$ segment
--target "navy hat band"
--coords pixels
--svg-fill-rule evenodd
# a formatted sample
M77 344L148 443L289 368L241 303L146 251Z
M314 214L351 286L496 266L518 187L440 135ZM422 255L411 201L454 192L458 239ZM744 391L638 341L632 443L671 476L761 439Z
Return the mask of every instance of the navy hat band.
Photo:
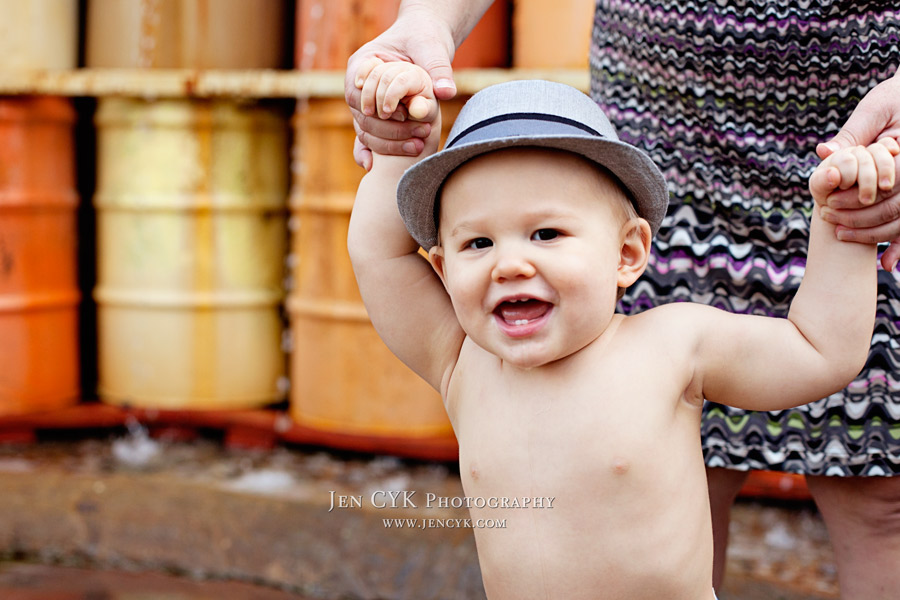
M588 134L592 136L603 138L602 134L583 123L560 116L541 113L509 113L484 120L464 130L446 145L446 150L460 143L472 143L484 140L508 137L550 135L581 135Z

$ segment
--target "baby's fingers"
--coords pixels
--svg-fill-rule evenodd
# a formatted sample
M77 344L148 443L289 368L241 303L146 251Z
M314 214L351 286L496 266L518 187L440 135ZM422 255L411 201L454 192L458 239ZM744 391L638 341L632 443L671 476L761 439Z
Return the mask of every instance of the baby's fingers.
M856 182L859 190L858 195L860 203L865 206L872 205L875 201L878 184L878 174L874 157L870 149L878 144L874 144L868 148L856 147L853 151L857 164L857 173ZM842 177L841 188L846 189L844 185L843 172Z
M362 89L365 81L374 68L385 63L382 59L372 56L363 61L360 65L355 76L355 84L358 89Z
M896 173L894 156L900 154L900 145L894 138L888 137L879 140L875 143L870 145L868 149L873 156L878 174L878 188L884 191L889 191L893 189L895 182L895 177Z
M828 164L821 164L813 173L810 177L809 184L810 192L817 203L824 204L826 199L833 190L837 187L841 180L840 170Z
M385 115L392 114L403 101L413 117L419 119L424 119L429 116L433 117L432 106L436 109L437 104L434 99L429 76L424 70L417 68L411 68L406 64L400 64L396 69L385 74L381 81L377 95L380 109Z
M896 138L888 136L879 139L876 143L883 145L888 149L892 156L900 155L900 142L898 142Z
M375 115L378 111L377 94L381 81L382 75L388 67L386 63L376 58L372 58L367 60L360 69L361 74L366 66L370 67L367 72L360 87L361 91L360 98L360 110L364 115L369 116ZM380 61L378 64L374 61ZM359 78L356 79L358 84Z
M830 161L831 166L837 169L840 174L839 188L844 191L856 184L859 164L857 156L854 148L846 151L840 151L827 159L826 162Z
M376 99L378 106L379 115L383 118L392 114L397 108L405 97L411 93L409 82L409 65L403 63L399 63L391 66L380 79Z
M406 118L406 108L394 105L391 109L386 111L383 106L384 91L390 84L395 75L403 69L409 67L408 63L402 63L396 62L386 63L382 61L371 69L364 81L360 94L360 111L366 116L377 116L381 119L390 119L404 122Z

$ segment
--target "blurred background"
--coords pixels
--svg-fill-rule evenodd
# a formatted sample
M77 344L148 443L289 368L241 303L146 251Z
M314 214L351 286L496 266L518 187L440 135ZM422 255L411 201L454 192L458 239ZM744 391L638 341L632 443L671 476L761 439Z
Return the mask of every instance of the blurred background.
M0 490L0 598L125 598L138 589L151 598L483 598L471 531L390 531L381 520L408 510L327 511L332 493L367 496L376 490L440 491L460 496L456 443L438 395L391 356L371 327L359 297L346 250L346 228L361 170L352 160L353 127L343 96L343 69L351 52L393 23L400 0L0 0ZM732 528L729 586L720 598L836 598L836 579L823 527L800 478L760 472L745 488ZM491 83L525 76L557 79L587 90L587 56L593 8L592 0L497 0L453 60L461 95L443 106L447 129L466 96Z

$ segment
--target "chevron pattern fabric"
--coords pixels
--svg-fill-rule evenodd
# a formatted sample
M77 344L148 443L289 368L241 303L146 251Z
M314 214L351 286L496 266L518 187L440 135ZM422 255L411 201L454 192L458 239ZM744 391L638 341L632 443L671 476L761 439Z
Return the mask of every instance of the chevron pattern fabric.
M803 273L812 204L806 182L818 162L814 146L835 134L867 91L892 75L900 62L900 10L883 1L702 0L598 0L591 51L592 96L605 109L622 139L646 150L665 173L671 194L670 210L655 241L649 271L622 299L622 312L635 313L663 302L694 301L741 313L784 316ZM796 409L767 413L747 412L707 402L702 425L705 459L710 466L844 476L900 474L900 295L897 276L879 270L878 310L871 353L865 369L845 391Z

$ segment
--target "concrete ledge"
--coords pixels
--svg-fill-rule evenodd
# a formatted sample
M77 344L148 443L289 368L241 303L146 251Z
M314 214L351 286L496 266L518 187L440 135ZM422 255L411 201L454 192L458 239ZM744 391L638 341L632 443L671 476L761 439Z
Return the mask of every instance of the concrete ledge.
M462 496L457 477L440 466L410 466L393 459L340 461L321 453L305 454L278 450L268 453L230 452L207 443L162 445L158 454L136 471L114 459L111 444L88 442L68 448L42 444L11 453L9 447L0 453L0 552L50 561L79 559L98 567L138 568L173 571L199 576L247 580L323 598L471 599L484 597L471 529L417 529L386 528L382 519L466 518L465 510L412 508L374 508L371 501L373 492L415 489L417 502L427 491L446 496ZM362 506L328 511L332 493L363 498Z

